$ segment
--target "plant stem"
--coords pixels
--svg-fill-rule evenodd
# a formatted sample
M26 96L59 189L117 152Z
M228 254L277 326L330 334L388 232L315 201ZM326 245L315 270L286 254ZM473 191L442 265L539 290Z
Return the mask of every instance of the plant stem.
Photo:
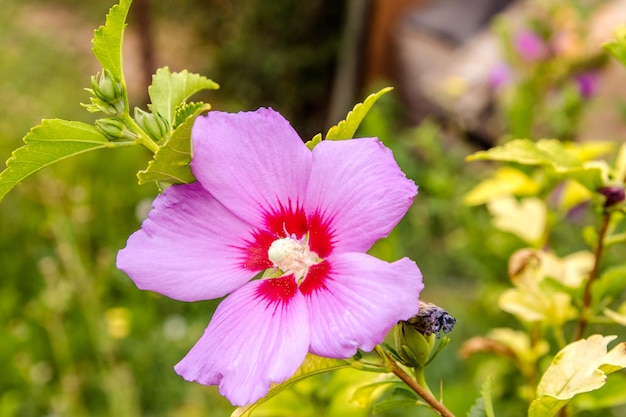
M453 413L451 412L428 391L420 385L407 373L404 370L380 345L377 345L375 349L377 354L380 356L383 361L385 367L388 369L406 384L410 388L418 394L427 404L431 406L433 410L443 417L455 417Z
M144 146L154 153L156 153L160 146L155 142L139 127L135 121L130 115L130 114L126 112L119 116L126 125L133 133L137 135L135 142Z
M591 292L592 285L598 276L600 263L604 248L605 238L608 231L608 227L610 223L611 216L611 212L605 212L603 216L602 221L598 235L598 241L594 253L594 264L591 272L585 286L582 301L582 311L574 337L574 341L582 339L585 330L588 323L588 319L591 301L592 301Z

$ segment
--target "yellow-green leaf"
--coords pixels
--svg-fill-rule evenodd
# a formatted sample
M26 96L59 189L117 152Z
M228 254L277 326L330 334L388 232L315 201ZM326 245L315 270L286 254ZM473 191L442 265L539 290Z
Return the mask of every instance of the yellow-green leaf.
M94 54L104 69L108 69L117 80L123 80L122 55L123 36L126 25L126 20L132 0L121 0L119 4L113 6L110 10L106 17L106 22L104 26L100 26L95 32L92 42L92 49Z
M14 187L28 176L53 163L85 152L98 149L119 146L113 142L109 142L106 137L91 125L79 122L51 119L53 120L43 120L41 124L33 128L24 138L25 145L15 150L7 162L7 168L0 173L0 200Z
M341 140L353 138L360 124L371 108L381 96L392 90L391 86L382 89L376 93L370 95L365 99L363 103L356 104L352 110L348 114L345 120L340 122L335 126L331 127L327 133L325 139L328 140Z
M326 372L351 367L350 362L340 359L326 358L308 354L303 363L293 376L289 379L279 384L274 384L266 396L262 398L253 404L237 408L230 417L250 417L256 407L273 397L290 386L308 377Z
M607 380L607 374L626 367L626 343L621 343L607 354L607 346L616 336L593 335L586 339L579 340L568 345L557 354L539 382L537 390L537 398L531 405L529 412L529 417L552 417L571 399L578 394L595 390L603 386Z
M196 118L200 114L210 109L210 107L207 103L204 107L196 108L195 113L187 117L186 120L175 129L166 143L159 148L145 170L138 172L137 176L139 180L139 184L143 184L151 181L164 182L170 184L190 183L196 180L191 170L190 165L192 155L191 146L191 131Z
M544 202L537 198L526 198L519 201L512 197L507 197L489 202L487 206L489 211L493 217L494 226L501 230L513 233L533 246L539 244L544 232L546 223L546 210Z

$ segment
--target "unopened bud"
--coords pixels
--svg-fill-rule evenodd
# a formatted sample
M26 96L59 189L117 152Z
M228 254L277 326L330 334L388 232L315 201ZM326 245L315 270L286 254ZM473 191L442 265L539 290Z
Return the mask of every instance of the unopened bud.
M394 335L397 352L404 361L407 366L423 368L427 364L435 357L441 347L447 343L449 339L444 338L439 349L435 349L437 339L440 339L440 332L449 333L457 321L443 309L431 303L425 303L420 301L419 313L406 321L402 321L396 326Z
M606 197L604 205L605 209L613 206L624 201L625 197L625 192L624 187L620 186L605 186L598 189L599 193Z
M97 129L106 136L108 140L121 140L119 139L134 140L136 135L130 131L122 121L116 118L104 118L96 120L95 124Z
M139 126L145 132L154 140L158 142L162 140L169 132L169 124L159 113L152 109L152 112L147 112L137 107L134 109L134 117L136 122Z
M114 77L111 72L105 69L101 74L91 77L91 88L87 89L94 97L90 98L91 104L84 106L91 112L103 112L109 114L118 114L124 111L124 88L121 82Z

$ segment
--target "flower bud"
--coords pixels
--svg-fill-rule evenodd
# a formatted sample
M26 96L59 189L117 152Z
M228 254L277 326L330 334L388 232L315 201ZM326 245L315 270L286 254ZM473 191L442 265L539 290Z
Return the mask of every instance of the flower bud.
M90 97L91 104L86 106L90 112L103 112L109 114L120 114L124 109L124 88L121 82L114 77L106 68L99 76L91 76L91 89L86 89L96 97Z
M394 328L394 336L396 348L399 355L406 366L422 368L430 361L431 355L435 346L436 338L433 333L426 335L421 333L414 327L406 321L402 321Z
M134 117L136 122L142 130L148 134L154 141L160 142L169 132L169 124L159 113L154 111L151 113L136 107L134 111Z
M97 129L107 137L110 141L123 139L130 140L135 140L136 135L130 131L122 121L116 118L105 118L96 120L95 124Z
M394 335L396 346L398 353L408 366L423 368L427 363L431 361L438 352L435 348L436 340L440 338L440 331L447 333L451 331L457 320L451 316L443 309L431 303L425 303L420 301L420 306L418 314L410 318L406 321L402 321L396 326Z
M625 198L625 192L624 187L620 186L605 186L598 189L598 192L606 197L605 204L604 202L604 207L607 208L614 206L616 204L623 202Z

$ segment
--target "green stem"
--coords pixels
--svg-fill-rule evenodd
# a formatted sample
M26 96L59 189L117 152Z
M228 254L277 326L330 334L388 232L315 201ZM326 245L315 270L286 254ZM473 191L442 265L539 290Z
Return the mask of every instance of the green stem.
M451 412L426 389L423 387L407 373L404 370L380 345L376 345L375 350L382 360L385 367L394 374L416 393L436 412L443 417L455 417L453 413Z
M591 303L592 299L591 294L591 290L593 283L598 276L600 264L604 248L604 244L611 218L611 212L605 212L603 216L602 221L598 235L598 241L594 253L594 264L591 272L585 286L582 301L582 311L578 323L574 337L574 340L578 340L582 339L585 330L588 323L591 308Z
M139 127L135 121L130 115L130 114L126 112L119 116L120 118L126 125L131 131L137 135L135 142L144 146L154 153L158 152L159 145L155 142Z

